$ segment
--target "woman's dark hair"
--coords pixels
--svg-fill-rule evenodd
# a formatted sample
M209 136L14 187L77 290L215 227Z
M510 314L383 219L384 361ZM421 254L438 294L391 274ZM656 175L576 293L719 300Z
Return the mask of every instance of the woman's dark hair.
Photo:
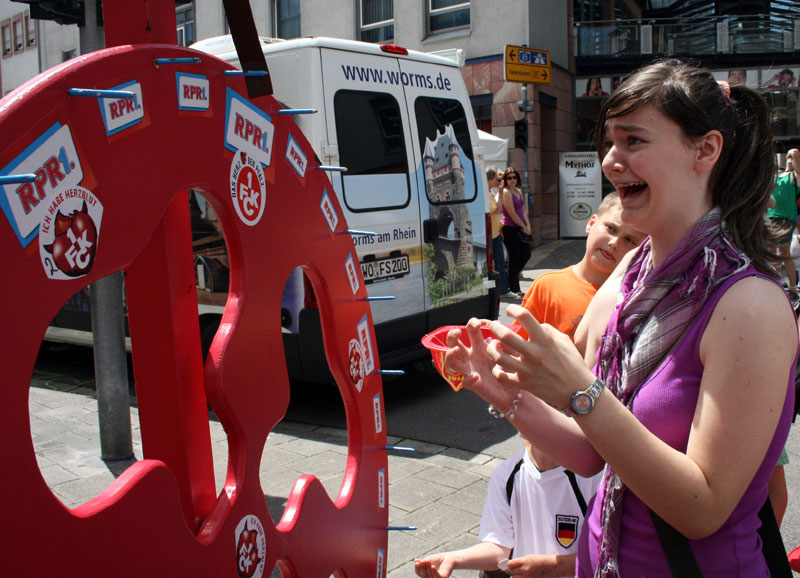
M773 137L771 131L769 106L759 94L744 86L721 86L708 70L676 60L666 60L647 65L630 75L602 105L594 140L602 157L605 153L605 122L611 118L625 116L645 104L651 104L667 117L680 126L687 140L691 143L711 130L717 130L723 135L723 147L718 161L711 174L709 183L712 205L718 207L736 246L746 253L760 271L772 275L777 274L770 263L773 259L768 250L769 234L763 218L773 187L777 168Z
M521 188L521 178L518 171L512 166L508 166L503 173L503 179L507 179L508 175L515 175L517 180L517 188Z

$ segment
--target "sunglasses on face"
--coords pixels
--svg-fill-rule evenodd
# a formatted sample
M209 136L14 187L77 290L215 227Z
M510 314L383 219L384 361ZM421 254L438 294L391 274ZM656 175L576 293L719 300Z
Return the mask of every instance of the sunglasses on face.
M518 176L513 174L512 175L508 175L505 177L503 177L507 180L509 179L513 179L517 180L518 178Z

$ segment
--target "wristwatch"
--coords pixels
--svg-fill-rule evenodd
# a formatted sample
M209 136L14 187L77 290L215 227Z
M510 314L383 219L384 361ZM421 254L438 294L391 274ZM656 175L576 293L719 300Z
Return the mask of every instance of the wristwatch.
M598 377L595 382L590 385L587 389L577 391L571 395L571 399L567 407L561 411L569 417L582 416L591 412L596 402L605 386L604 382Z

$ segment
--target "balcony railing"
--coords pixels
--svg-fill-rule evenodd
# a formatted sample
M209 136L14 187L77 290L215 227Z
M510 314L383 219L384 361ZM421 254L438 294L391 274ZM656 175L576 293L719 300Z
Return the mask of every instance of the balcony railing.
M575 24L576 56L581 57L612 57L667 54L672 55L738 54L757 53L800 53L800 16L793 18L767 14L761 15L712 17L680 19L627 20L592 22L580 22Z

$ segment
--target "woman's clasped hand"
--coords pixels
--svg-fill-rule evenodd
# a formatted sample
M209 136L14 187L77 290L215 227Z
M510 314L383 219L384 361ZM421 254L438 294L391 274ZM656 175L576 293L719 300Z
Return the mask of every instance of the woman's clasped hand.
M448 335L447 343L450 348L445 358L447 365L465 376L464 386L478 393L486 399L498 399L500 409L507 406L501 402L507 400L509 404L518 390L526 390L555 408L562 409L566 407L573 392L578 389L583 389L594 381L594 376L587 368L581 355L568 337L547 324L540 324L527 309L511 303L507 310L508 315L525 328L531 339L526 340L501 322L473 319L468 322L467 330L470 346L466 346L460 339L461 330L453 330ZM480 328L487 325L496 337L488 342L482 338Z

